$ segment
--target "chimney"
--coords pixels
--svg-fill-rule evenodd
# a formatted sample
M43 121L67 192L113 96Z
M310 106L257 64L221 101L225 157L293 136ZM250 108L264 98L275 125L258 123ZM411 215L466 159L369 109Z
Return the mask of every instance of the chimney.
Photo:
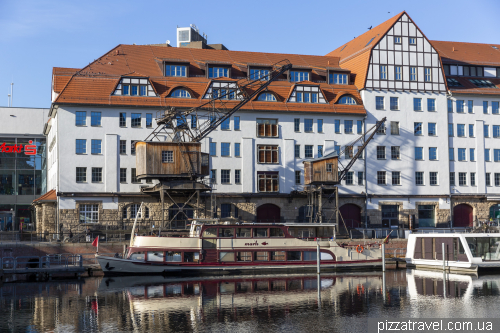
M454 46L452 49L452 52L456 51L455 50Z

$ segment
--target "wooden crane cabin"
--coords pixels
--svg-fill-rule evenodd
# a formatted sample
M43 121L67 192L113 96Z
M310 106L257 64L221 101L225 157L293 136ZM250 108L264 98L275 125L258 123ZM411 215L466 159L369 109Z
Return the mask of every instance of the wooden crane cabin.
M138 141L136 144L136 175L138 179L178 179L187 178L191 179L194 177L201 178L209 175L209 154L205 153L201 153L201 143L188 143L168 142L146 141Z
M325 156L319 158L311 159L304 161L304 179L305 185L317 185L322 184L333 185L338 184L338 155L336 151Z

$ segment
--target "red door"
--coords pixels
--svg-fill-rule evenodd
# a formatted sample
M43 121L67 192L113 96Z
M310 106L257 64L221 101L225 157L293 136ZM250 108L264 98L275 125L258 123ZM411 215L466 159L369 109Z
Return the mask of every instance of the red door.
M264 223L273 222L279 222L281 221L280 212L280 208L277 206L273 204L266 204L259 206L257 209L257 222L266 222Z
M473 208L470 206L466 204L460 204L456 206L455 205L453 212L453 227L472 227L473 225Z
M348 229L355 228L357 228L361 226L361 210L357 205L351 204L344 204L344 205L340 207L340 213ZM340 217L339 226L343 226L342 219Z

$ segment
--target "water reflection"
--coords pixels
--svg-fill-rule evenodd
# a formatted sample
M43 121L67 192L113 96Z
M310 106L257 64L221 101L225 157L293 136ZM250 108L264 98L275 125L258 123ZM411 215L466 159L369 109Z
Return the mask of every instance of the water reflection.
M180 332L203 331L264 331L293 332L298 331L359 332L366 331L366 317L434 317L438 316L481 317L496 316L500 276L474 277L447 274L444 278L441 272L409 271L389 271L385 273L386 288L383 287L383 273L331 274L323 275L319 278L315 275L288 275L268 277L245 277L168 279L161 277L133 277L93 278L80 281L6 284L0 288L0 331L54 331L94 332L109 331L126 332L173 331Z

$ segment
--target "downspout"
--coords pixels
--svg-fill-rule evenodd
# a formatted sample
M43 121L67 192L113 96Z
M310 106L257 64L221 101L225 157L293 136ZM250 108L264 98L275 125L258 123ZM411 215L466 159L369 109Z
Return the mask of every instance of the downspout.
M367 161L368 157L366 153L368 149L365 149L364 162L364 174L365 194L365 229L367 229L368 225L368 199L367 180ZM366 124L367 114L364 118L363 123L364 129L364 133L366 133Z
M60 188L60 156L59 151L60 143L58 138L56 137L57 147L57 175L56 194L57 201L56 206L56 231L59 236L60 229L59 231L60 223L60 197L57 193L59 192ZM59 119L58 119L57 120L56 132L55 135L58 136L59 134ZM58 115L57 113L56 116L58 118Z
M451 184L449 184L449 190L448 188L449 193L450 217L450 221L449 225L450 229L453 228L453 212L452 199ZM452 95L451 91L449 89L446 98L446 100L451 99ZM451 162L449 160L448 165L448 181L450 178L450 164ZM448 106L446 106L447 110L447 124L449 124L449 118ZM449 135L448 136L447 144L448 146L448 152L450 149L449 140L450 142ZM457 179L455 177L455 184Z

